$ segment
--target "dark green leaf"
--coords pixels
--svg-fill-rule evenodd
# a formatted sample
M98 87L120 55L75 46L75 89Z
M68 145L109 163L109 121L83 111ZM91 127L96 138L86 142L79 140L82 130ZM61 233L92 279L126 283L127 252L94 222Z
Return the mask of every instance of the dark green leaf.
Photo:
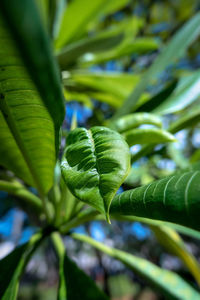
M91 205L101 212L106 215L106 218L109 222L109 210L110 204L116 192L127 176L130 166L130 158L128 146L121 135L118 133L105 127L94 127L87 131L85 128L78 128L69 133L67 140L67 145L63 161L61 167L63 176L66 183L71 191L78 199Z
M3 300L16 300L19 286L19 281L22 274L30 257L39 244L43 236L39 233L33 236L29 242L17 248L7 256L1 260L0 261L0 299Z
M199 216L200 206L200 201L199 197L200 191L200 187L199 183L200 177L200 170L195 170L197 171L182 172L153 182L149 184L123 193L114 197L110 210L110 213L116 213L126 215L134 215L142 217L172 222L186 226L195 229L200 230L200 220Z
M60 278L58 294L58 300L108 300L108 297L98 288L93 280L87 275L66 255L63 243L60 236L55 232L52 237L53 238L54 246L58 256L59 262L59 272Z

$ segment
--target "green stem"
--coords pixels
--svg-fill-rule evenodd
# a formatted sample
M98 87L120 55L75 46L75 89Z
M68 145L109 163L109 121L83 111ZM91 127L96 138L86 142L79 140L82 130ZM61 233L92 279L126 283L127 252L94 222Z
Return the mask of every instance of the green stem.
M40 199L35 195L26 189L22 184L17 181L13 181L9 182L8 181L0 180L0 190L3 191L7 192L7 193L15 196L20 198L24 200L34 207L37 211L42 211L42 203Z
M62 234L66 234L71 229L80 225L85 222L93 220L99 213L99 212L92 208L88 208L80 212L76 217L72 219L68 222L61 225L60 227L60 231Z

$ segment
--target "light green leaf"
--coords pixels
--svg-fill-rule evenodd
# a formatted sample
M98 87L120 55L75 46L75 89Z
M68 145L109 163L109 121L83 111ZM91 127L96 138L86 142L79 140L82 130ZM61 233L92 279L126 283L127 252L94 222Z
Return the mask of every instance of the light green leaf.
M65 249L62 242L60 236L54 233L53 238L54 244L59 260L59 269L60 281L58 293L58 300L98 300L108 300L108 298L97 286L93 280L74 263L65 253Z
M106 2L106 0L98 0L94 1L86 0L85 1L79 0L75 0L72 2L67 6L65 11L63 17L58 36L55 42L55 44L56 48L60 48L66 44L77 39L78 38L80 38L82 34L86 31L88 24L95 19L96 19L100 12L103 8Z
M111 214L111 218L121 221L136 222L140 222L149 226L167 226L167 227L177 231L182 234L186 235L199 240L200 238L200 232L196 230L190 228L177 224L164 221L157 220L153 219L135 216L121 215L117 214L113 214L112 216Z
M35 86L26 70L19 54L7 29L0 17L0 38L2 45L0 52L0 110L1 108L0 117L0 165L14 172L20 178L30 185L36 187L41 194L46 194L53 184L53 175L56 158L55 147L55 137L54 124L45 105L42 101Z
M145 129L139 128L135 128L137 129L132 129L127 131L122 134L129 145L130 146L132 146L136 144L156 144L161 143L172 142L176 141L175 137L170 133L167 131L155 128L143 128Z
M161 114L168 114L173 113L177 111L179 111L185 108L189 105L196 100L197 100L200 95L200 71L198 71L191 74L181 78L177 86L172 93L169 98L168 98L161 104L156 107L153 111L154 113Z
M19 182L14 180L12 181L0 180L0 190L3 191L7 192L7 193L23 200L27 202L28 204L33 206L36 210L41 212L42 208L42 203L40 199L36 195L32 193Z
M13 38L7 36L7 32L3 30L2 34L3 41L0 42L5 46L1 48L2 52L0 60L3 60L3 66L6 64L10 66L17 67L10 70L11 73L18 75L16 79L23 84L23 83L18 76L19 71L18 69L21 65L20 59L17 52L14 52L14 44L11 39L15 40L17 49L18 49L23 61L41 96L43 102L42 106L46 106L47 109L53 121L55 134L55 142L56 153L58 153L59 143L59 134L60 128L64 119L65 112L64 101L60 79L60 75L54 58L51 49L51 45L47 33L44 28L38 12L36 4L34 0L21 0L19 5L19 0L1 0L0 4L2 15L7 23ZM32 89L32 86L24 85L23 90ZM10 55L10 56L5 61L5 55ZM43 120L45 120L46 116L43 116ZM43 128L42 124L39 128ZM25 75L25 81L27 75Z
M106 216L107 221L109 221L109 210L110 204L116 192L127 176L130 166L130 158L128 146L121 135L116 132L105 127L92 127L89 131L84 128L78 128L69 133L66 144L67 145L61 167L64 179L73 195L80 200L94 207Z
M156 237L161 244L162 245L171 253L175 255L180 258L187 267L196 280L199 285L200 283L200 266L198 262L194 256L188 251L183 241L178 233L174 230L173 229L166 226L151 226L151 228L156 236Z
M83 90L83 92L91 94L97 92L101 92L105 93L109 95L113 95L117 99L116 101L122 102L128 94L134 84L135 86L139 80L140 76L125 73L121 73L103 72L75 72L67 73L63 72L63 77L64 77L63 81L66 88L71 89L75 88L77 90Z
M18 247L12 252L7 256L1 260L0 261L0 299L3 300L16 300L19 286L19 282L20 278L24 271L24 269L30 258L33 253L40 243L42 239L42 235L39 233L33 236L29 242L23 245Z
M124 103L122 107L117 111L113 118L117 119L120 116L124 115L133 111L136 107L136 105L140 97L152 80L170 64L184 55L187 49L194 41L198 37L200 33L200 13L198 13L190 20L179 30L162 50L160 55L156 59L151 66L145 73L136 87L132 92Z
M123 133L128 130L132 129L144 124L149 124L154 125L158 127L162 127L162 123L160 117L157 116L152 114L146 113L135 113L133 114L129 114L125 116L118 119L110 124L110 127L115 130L121 133Z
M72 237L76 239L89 244L101 251L114 258L119 260L148 282L151 285L155 287L164 295L168 298L176 300L184 300L193 299L198 300L200 296L198 292L178 275L170 271L162 269L150 262L142 258L140 258L120 250L119 250L106 246L102 243L98 242L87 236L73 233Z
M199 216L200 206L200 201L199 197L200 191L200 187L199 183L200 177L200 170L195 171L181 172L153 182L147 185L131 190L124 192L121 194L114 197L110 210L110 213L116 213L124 215L133 215L148 218L167 221L179 224L198 230L200 230L200 220Z

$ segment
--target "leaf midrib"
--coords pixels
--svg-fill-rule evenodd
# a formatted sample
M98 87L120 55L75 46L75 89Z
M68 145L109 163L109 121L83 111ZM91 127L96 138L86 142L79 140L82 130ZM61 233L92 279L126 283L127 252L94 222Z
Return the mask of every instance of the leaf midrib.
M1 108L4 119L10 130L15 141L18 146L21 153L25 161L30 172L32 178L41 196L44 196L43 189L42 185L38 179L37 173L30 157L30 154L27 150L22 138L21 137L19 129L17 127L15 120L5 99L5 96L2 92L0 97L4 97L0 99L0 108Z

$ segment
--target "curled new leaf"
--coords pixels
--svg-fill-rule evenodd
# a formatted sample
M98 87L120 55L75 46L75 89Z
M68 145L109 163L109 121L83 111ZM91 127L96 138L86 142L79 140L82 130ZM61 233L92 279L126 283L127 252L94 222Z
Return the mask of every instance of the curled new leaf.
M67 140L67 145L63 161L61 167L63 176L66 183L73 194L82 201L94 207L102 213L106 215L106 219L109 221L109 208L112 200L116 192L128 174L130 163L130 158L128 146L121 135L116 132L105 127L94 127L89 130L82 128L78 128L69 133Z
M167 221L183 225L195 229L200 230L200 217L199 219L200 201L199 197L200 191L200 170L195 170L176 174L153 182L147 185L128 191L116 196L113 201L111 208L111 213L116 213L124 215L134 215L154 219Z
M157 116L152 114L146 113L136 113L132 114L129 114L122 117L111 123L112 128L121 133L126 131L137 127L144 124L149 124L154 125L158 127L162 127L162 123L160 117Z
M123 134L125 138L130 147L136 144L146 144L159 143L172 142L176 141L175 137L170 133L168 131L155 128L135 128L137 129L132 129L127 131Z

